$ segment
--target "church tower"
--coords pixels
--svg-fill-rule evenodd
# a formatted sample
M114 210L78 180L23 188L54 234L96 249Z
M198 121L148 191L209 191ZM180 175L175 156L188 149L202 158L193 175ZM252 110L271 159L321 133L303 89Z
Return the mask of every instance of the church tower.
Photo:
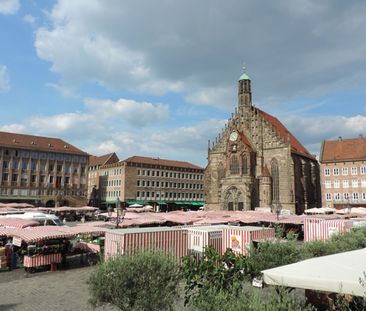
M239 79L238 84L238 92L239 110L243 108L247 108L251 107L252 103L251 88L251 82L249 76L244 72Z

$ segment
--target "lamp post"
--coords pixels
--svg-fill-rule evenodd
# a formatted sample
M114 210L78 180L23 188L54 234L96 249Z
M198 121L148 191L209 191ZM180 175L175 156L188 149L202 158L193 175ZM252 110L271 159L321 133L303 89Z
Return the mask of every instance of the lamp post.
M125 207L121 208L121 202L119 198L117 198L116 201L116 210L117 214L116 221L116 227L119 228L119 224L122 223L126 213L126 209Z
M277 201L274 201L272 205L273 207L273 209L277 217L277 222L279 219L279 217L281 213L282 207L282 206L279 200L275 200Z

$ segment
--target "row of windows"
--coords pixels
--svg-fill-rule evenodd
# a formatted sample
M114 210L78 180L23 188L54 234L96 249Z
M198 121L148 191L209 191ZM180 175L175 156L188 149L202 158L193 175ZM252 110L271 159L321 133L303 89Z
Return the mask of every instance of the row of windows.
M111 186L121 186L121 182L123 181L119 180L107 180L109 181L104 181L103 184L104 187Z
M36 176L38 175L31 175L30 178L30 182L33 183L37 183L39 180L39 183L43 184L46 186L52 184L56 181L56 186L61 186L72 183L76 184L80 181L78 177L71 178L67 176L66 175L63 179L62 176L57 176L56 177L49 175L46 179L45 175ZM14 182L18 182L20 177L20 182L23 183L28 183L28 175L24 174L18 175L20 174L12 174L11 176L11 181L8 173L3 173L2 177L2 181L7 182L9 181ZM85 178L81 178L81 184L85 184Z
M104 196L115 198L120 197L121 193L121 191L108 191L104 192L102 196L106 197Z
M116 169L108 170L104 171L104 175L106 176L110 176L121 175L122 173L122 168L118 168L120 169Z
M38 163L35 161L22 161L20 162L16 160L14 160L10 163L9 161L4 160L2 165L3 169L9 169L10 167L14 170L16 170L20 169L25 170L29 169L33 171L36 171L38 167ZM64 164L59 164L55 165L51 163L49 163L47 168L47 163L43 162L44 163L41 162L39 166L40 170L41 171L45 171L47 170L53 172L56 168L57 172L62 172L64 167L66 173L78 173L78 167L73 167L72 165L68 164L62 165ZM81 167L81 172L84 173L86 172L86 167L82 166L84 167Z
M169 188L188 189L203 189L203 184L182 183L178 183L159 181L152 181L146 180L148 181L142 180L137 180L137 186L140 187L154 187Z
M173 178L192 179L197 180L201 180L203 179L203 175L202 174L182 173L163 171L146 170L142 170L138 169L137 171L137 175L140 176L162 177Z
M36 196L51 195L55 196L59 194L57 190L48 190L28 189L21 189L13 188L9 189L5 188L0 188L0 195L7 196L15 195L22 196ZM85 195L85 191L81 190L72 190L64 192L65 195L78 196L83 196Z
M144 198L157 199L161 198L172 199L185 199L183 198L190 199L203 199L203 194L201 193L179 193L165 192L165 195L164 193L154 192L137 191L136 193L136 197L139 198Z
M345 176L349 175L349 169L348 167L345 167L341 168L332 168L334 169L326 168L324 170L324 176L330 176L332 171L333 175L334 176L339 176L341 172L343 176ZM351 175L357 175L358 173L358 167L351 167ZM363 176L364 175L366 174L366 166L362 166L361 168L360 166L360 172Z
M86 157L70 155L68 154L55 153L49 152L51 153L43 152L31 151L23 150L19 150L5 149L4 151L4 155L7 156L20 157L25 158L40 159L44 159L57 160L64 161L85 163L87 162L87 158ZM1 151L0 154L1 156Z
M366 187L366 179L359 180L355 179L350 182L349 180L341 180L343 181L337 180L332 181L330 180L326 180L324 183L325 188L330 189L328 188L332 188L332 184L333 184L333 188L340 188L342 184L343 189L344 188L349 188L351 183L353 188L361 187Z
M346 193L343 193L343 195L339 193L334 193L333 196L334 201L341 201L341 198L343 198L343 200L350 200L350 193ZM359 199L361 196L362 200L366 200L366 192L364 192L360 195L359 193L355 192L353 193L352 194L352 200L354 201L359 200ZM330 193L326 193L325 196L326 201L331 201L332 199L332 194Z

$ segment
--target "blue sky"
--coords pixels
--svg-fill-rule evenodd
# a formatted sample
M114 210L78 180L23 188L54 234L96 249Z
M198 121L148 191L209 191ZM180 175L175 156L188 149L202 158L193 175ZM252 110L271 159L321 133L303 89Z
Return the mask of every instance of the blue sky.
M237 80L241 74L243 61L247 66L247 72L251 78L254 104L279 118L311 152L318 153L322 139L366 135L366 5L366 1L310 0L281 0L270 2L262 0L201 0L158 0L154 1L112 0L45 1L27 0L0 0L0 105L1 111L0 130L47 136L59 137L92 154L99 155L114 151L123 159L134 154L189 161L205 167L207 154L207 139L213 140L235 108Z

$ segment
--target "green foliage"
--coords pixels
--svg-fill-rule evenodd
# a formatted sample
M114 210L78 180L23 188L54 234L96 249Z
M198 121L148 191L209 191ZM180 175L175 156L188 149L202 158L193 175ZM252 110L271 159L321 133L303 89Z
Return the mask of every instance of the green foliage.
M97 270L93 272L89 279L89 290L92 297L90 301L93 305L100 305L104 303L110 303L116 306L121 310L126 311L140 310L147 311L171 310L177 295L177 291L179 280L179 270L177 265L174 261L163 254L156 252L142 252L137 254L132 258L125 256L121 256L98 266Z
M254 277L260 275L262 270L268 269L276 267L283 265L294 263L301 260L301 252L295 240L289 240L285 241L281 240L277 240L273 242L269 241L260 243L257 249L252 249L250 255L247 259L248 271L251 277Z
M316 309L311 306L306 305L305 301L298 298L284 289L280 289L277 293L274 289L268 292L265 297L257 293L254 289L250 289L242 291L239 294L229 290L219 290L211 289L206 292L206 295L202 296L196 302L193 308L194 311L258 311L312 311Z
M240 283L245 279L246 269L246 259L243 255L236 256L230 248L221 256L213 247L207 247L202 258L198 261L192 256L187 256L183 258L183 263L181 269L181 274L185 282L185 305L192 301L193 305L200 297L205 296L208 291L213 290L220 290L220 289L237 291L240 287Z

